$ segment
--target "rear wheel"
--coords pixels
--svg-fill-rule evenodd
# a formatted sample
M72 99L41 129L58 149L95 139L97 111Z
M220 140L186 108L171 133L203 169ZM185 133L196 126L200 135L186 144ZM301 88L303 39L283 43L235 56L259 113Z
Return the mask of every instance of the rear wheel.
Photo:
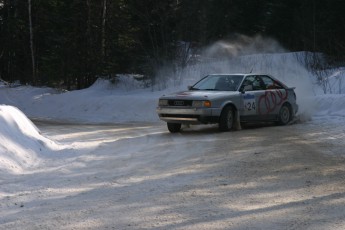
M232 107L230 106L228 106L224 108L220 116L219 121L219 130L222 131L230 131L234 126L234 120L235 122L234 116L234 112Z
M281 107L281 108L279 112L279 124L282 125L286 125L290 122L292 118L291 114L291 110L289 106L285 104Z
M181 129L181 124L179 123L167 123L168 130L172 133L176 133L180 131Z

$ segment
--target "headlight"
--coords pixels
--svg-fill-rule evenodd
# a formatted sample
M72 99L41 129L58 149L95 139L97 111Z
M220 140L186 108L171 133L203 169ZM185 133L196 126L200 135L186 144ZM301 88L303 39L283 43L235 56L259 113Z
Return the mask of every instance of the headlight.
M196 107L211 107L211 102L209 101L193 101L193 105L191 106Z
M168 100L164 99L160 99L158 104L160 105L158 106L167 106L168 104Z

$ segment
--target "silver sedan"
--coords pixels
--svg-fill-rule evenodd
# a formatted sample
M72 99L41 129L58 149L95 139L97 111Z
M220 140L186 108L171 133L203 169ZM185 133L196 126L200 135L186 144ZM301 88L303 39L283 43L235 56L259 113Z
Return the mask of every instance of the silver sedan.
M296 95L293 88L289 88L284 84L271 76L263 74L213 74L205 77L192 86L188 87L188 91L179 92L168 95L164 95L160 97L157 109L157 113L160 119L166 122L169 131L173 133L181 131L181 124L203 124L218 123L220 131L228 131L234 129L239 128L241 123L274 121L282 125L288 124L294 117L298 110L298 106L296 102Z

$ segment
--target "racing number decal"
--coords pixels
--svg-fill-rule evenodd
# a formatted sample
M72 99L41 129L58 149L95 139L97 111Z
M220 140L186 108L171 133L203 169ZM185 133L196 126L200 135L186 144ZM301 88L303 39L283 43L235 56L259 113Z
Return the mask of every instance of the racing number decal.
M248 111L254 111L252 110L256 111L255 101L250 101L248 100L245 105L245 109Z
M244 105L244 109L246 114L256 114L256 109L257 105L256 107L255 95L249 94L245 94L243 97Z

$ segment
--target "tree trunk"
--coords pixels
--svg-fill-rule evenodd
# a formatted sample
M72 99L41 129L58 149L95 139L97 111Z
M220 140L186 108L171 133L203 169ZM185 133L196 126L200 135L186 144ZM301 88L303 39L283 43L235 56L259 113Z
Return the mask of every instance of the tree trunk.
M104 62L105 55L106 43L106 35L105 37L106 33L105 31L106 23L106 18L107 4L107 0L103 0L103 5L102 22L102 39L101 43L102 41L101 48L101 56Z
M32 76L33 84L36 84L35 64L34 46L33 30L32 25L31 5L31 0L28 0L28 7L29 19L29 23L30 41L31 58L32 64Z

